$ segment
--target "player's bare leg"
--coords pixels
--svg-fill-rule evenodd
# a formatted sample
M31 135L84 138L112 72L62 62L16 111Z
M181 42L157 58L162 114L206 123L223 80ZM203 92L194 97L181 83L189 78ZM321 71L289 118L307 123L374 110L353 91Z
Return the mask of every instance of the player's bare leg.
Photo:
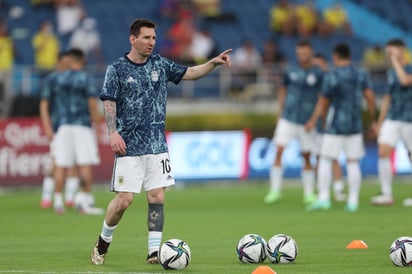
M283 175L282 161L281 161L284 150L284 146L277 146L276 154L274 164L271 169L270 172L270 189L268 193L264 198L264 202L270 204L270 203L274 203L280 200L281 198L282 179Z
M392 181L393 177L392 172L390 158L392 152L394 148L392 146L385 144L379 144L378 174L380 182L381 190L381 194L373 197L372 196L371 203L375 205L393 205L394 201L392 194Z
M91 260L92 264L99 265L103 264L110 244L112 242L113 234L124 213L133 201L134 195L133 193L123 192L118 192L108 206L105 219L102 227L102 231L98 238L97 242L92 252L91 256Z
M164 210L165 188L160 188L156 189L150 190L146 193L148 205L148 250L147 263L152 264L158 264L158 254L162 238L162 234L164 222Z

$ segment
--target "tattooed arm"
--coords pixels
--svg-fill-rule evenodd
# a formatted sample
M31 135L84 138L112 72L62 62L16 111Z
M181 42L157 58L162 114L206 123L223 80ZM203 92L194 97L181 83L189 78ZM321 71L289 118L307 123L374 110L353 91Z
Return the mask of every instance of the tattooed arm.
M110 138L111 147L114 152L118 154L122 155L126 154L126 145L123 139L119 134L117 131L116 126L116 102L108 100L103 101L104 111L104 115Z

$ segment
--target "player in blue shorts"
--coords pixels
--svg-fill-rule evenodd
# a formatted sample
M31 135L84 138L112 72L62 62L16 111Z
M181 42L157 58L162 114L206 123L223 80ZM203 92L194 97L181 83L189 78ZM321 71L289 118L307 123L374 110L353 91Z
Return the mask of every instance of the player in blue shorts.
M313 201L315 197L314 192L315 176L315 172L310 162L310 157L315 141L315 130L305 131L304 125L312 114L316 104L321 87L323 72L321 68L313 65L313 52L311 44L307 41L300 41L296 47L296 53L299 64L289 66L284 73L283 86L279 89L278 103L279 101L278 120L274 136L277 148L274 163L270 171L270 189L268 193L264 198L265 203L274 203L281 199L281 193L283 176L282 157L284 150L294 138L299 140L304 161L304 165L302 173L303 191L303 199L305 203L309 203Z
M115 154L115 160L111 185L111 190L116 193L113 199L108 206L101 233L93 250L91 257L92 264L99 265L103 264L114 232L125 211L133 201L134 194L141 192L142 186L146 194L148 205L148 250L147 263L158 263L158 253L161 241L164 221L164 212L165 188L174 184L174 179L169 158L165 135L165 126L167 87L168 82L178 83L182 80L195 80L204 76L220 65L230 65L230 48L216 57L203 64L191 67L182 66L157 54L152 54L156 43L155 23L145 19L136 19L130 26L129 41L131 45L131 50L112 64L108 66L100 98L103 102L105 119L110 137L111 148Z
M378 122L378 144L379 148L378 171L381 188L381 194L372 198L371 203L375 205L392 205L394 201L392 194L392 183L393 177L390 159L391 154L398 143L402 141L410 153L412 150L412 72L412 65L406 63L404 57L405 49L405 45L403 41L399 39L395 39L387 42L386 47L386 51L393 67L388 71L387 78L388 89L382 101L381 111ZM403 201L404 206L412 206L412 199L408 198Z
M326 210L331 207L330 194L330 190L332 178L332 163L343 151L346 157L347 167L347 179L349 191L347 202L345 209L351 212L357 211L359 204L359 195L361 184L361 173L359 161L364 155L364 149L362 131L362 99L365 98L367 103L368 109L373 120L375 116L375 111L374 94L372 89L370 80L366 72L354 66L351 61L350 47L346 44L339 44L334 47L333 54L333 62L336 68L332 69L325 77L320 98L312 116L305 127L309 130L315 126L318 118L327 113L325 132L322 141L318 171L318 199L307 207L307 211L320 210Z

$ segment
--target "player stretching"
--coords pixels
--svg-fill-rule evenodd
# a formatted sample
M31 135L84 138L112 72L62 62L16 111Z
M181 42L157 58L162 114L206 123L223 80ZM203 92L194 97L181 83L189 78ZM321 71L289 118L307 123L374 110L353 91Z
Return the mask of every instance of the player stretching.
M111 190L117 193L109 204L103 226L91 256L91 262L96 265L103 264L113 234L124 213L132 202L135 193L140 193L142 186L145 191L148 204L148 250L147 263L158 263L158 251L161 242L164 219L164 213L163 208L165 196L165 188L174 184L174 180L170 164L165 135L165 125L167 86L168 81L178 84L182 80L194 80L204 76L221 64L230 65L229 49L204 64L192 67L181 66L172 61L157 55L152 55L153 50L156 43L155 24L149 20L137 19L131 24L129 39L131 46L130 52L117 60L113 64L108 66L102 91L100 97L103 101L106 122L110 136L111 148L116 155L111 184Z
M401 40L395 39L387 42L386 47L386 51L393 67L388 72L387 82L388 84L388 90L383 99L378 124L379 133L378 138L379 151L378 170L382 194L372 198L371 203L375 205L390 205L394 203L392 192L392 172L390 158L392 152L399 141L403 142L410 153L412 150L412 76L412 66L407 64L404 59L405 43ZM412 199L411 198L404 200L404 206L412 206Z
M315 140L315 130L305 131L304 126L308 119L311 115L315 107L321 87L323 72L319 67L313 65L312 59L313 55L312 45L306 41L302 41L296 45L296 53L299 64L288 67L284 73L283 86L280 88L278 97L279 107L278 121L275 133L275 141L277 148L274 164L270 171L270 191L264 198L265 203L273 203L278 201L281 197L282 179L283 179L282 158L283 152L285 148L293 139L297 138L300 142L304 163L302 175L304 198L304 203L311 203L315 198L314 191L315 173L310 162L310 156Z
M374 94L371 88L371 83L367 74L361 70L352 65L351 60L350 47L346 44L337 44L333 51L333 62L336 68L330 71L325 77L320 98L313 115L306 125L307 130L313 128L321 115L329 112L326 121L325 133L322 141L318 171L318 199L307 207L307 211L320 210L325 210L331 208L330 195L330 190L332 178L332 161L338 158L343 150L347 160L347 179L349 191L347 202L345 209L351 212L357 211L359 203L359 194L361 183L361 173L359 161L364 155L364 149L362 131L362 99L365 97L371 117L375 117L375 113Z

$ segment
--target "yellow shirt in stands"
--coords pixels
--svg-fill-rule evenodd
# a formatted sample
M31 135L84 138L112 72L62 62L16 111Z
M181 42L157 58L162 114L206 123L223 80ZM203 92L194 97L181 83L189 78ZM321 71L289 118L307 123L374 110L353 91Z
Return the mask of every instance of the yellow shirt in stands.
M309 7L305 5L298 5L295 10L296 17L300 20L300 21L307 29L311 29L315 27L316 23L316 13Z
M275 31L280 31L281 27L281 25L289 20L293 16L292 12L289 8L285 8L276 6L271 9L270 14L270 28Z
M14 62L13 49L13 43L11 38L6 36L4 37L0 37L0 70L11 70Z
M52 35L41 33L37 33L33 38L32 43L35 53L35 64L37 68L49 70L54 69L57 63L60 45L56 37Z
M324 14L324 18L325 22L331 25L336 28L340 28L344 26L344 25L347 21L347 16L345 10L341 8L333 8L325 10Z

